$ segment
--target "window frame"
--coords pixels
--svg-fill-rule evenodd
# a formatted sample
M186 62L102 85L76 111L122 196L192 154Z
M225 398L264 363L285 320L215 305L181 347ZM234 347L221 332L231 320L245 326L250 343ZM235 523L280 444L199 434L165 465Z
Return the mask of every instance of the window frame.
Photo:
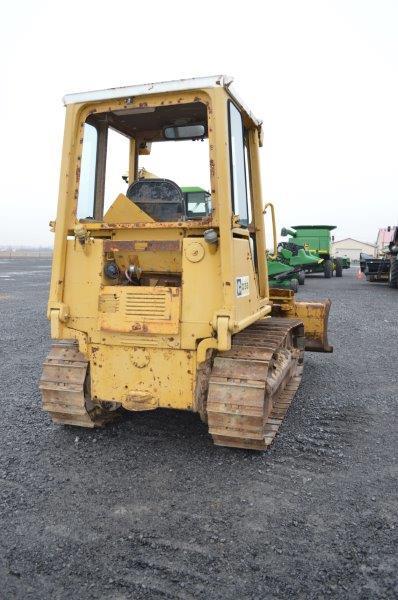
M83 126L82 151L80 159L79 184L78 189L76 209L76 213L78 221L84 221L94 219L94 217L96 206L96 195L97 181L98 161L99 139L99 134L97 126L86 121ZM82 177L85 173L87 167L94 168L92 188L92 196L90 199L90 215L83 217L79 215L79 211L82 209L81 198L80 194L82 193L81 182L82 184ZM95 141L92 147L94 150L94 161L87 166L84 160L84 155L85 143L87 139L86 134L86 125L95 131Z
M74 159L76 164L73 194L75 205L69 225L69 230L73 230L74 225L78 222L92 221L95 229L109 228L103 224L104 209L106 169L107 163L106 159L108 140L108 132L111 128L118 133L127 137L130 141L129 173L133 163L136 179L138 168L139 148L140 138L131 136L108 123L93 123L89 120L92 115L104 115L120 109L120 99L113 99L97 106L86 104L79 114L79 131ZM94 207L94 217L77 217L80 182L78 174L80 157L84 140L84 124L92 125L97 131L97 138ZM211 140L213 139L211 102L211 97L204 91L192 93L188 91L183 93L184 98L181 102L181 94L171 94L169 104L175 106L183 104L202 103L205 108L206 119L204 123L206 135L204 139L208 139L208 154L210 166L209 173L209 187L212 191L210 195L213 204L213 197L216 193L214 181L214 170L210 167L214 161L214 152ZM157 99L156 95L153 100L143 96L149 108L164 108L164 98ZM192 227L197 224L197 219L185 222ZM218 221L212 212L211 219L216 225ZM120 223L119 226L131 227L131 223ZM181 226L179 221L174 222L170 221L170 225L176 223ZM164 142L171 142L180 140L164 140ZM141 98L136 97L137 105ZM133 142L133 149L130 147ZM127 111L129 106L125 106Z
M233 214L240 217L239 212L236 212L237 207L235 205L234 174L232 155L231 120L231 105L236 109L240 116L242 129L242 142L243 166L243 170L245 186L245 193L246 209L247 223L243 223L239 217L239 225L244 228L248 228L250 224L249 219L249 202L248 193L247 170L249 167L246 163L245 147L246 135L241 111L239 109L231 99L227 99L228 127L229 157L230 182L231 188L231 205Z

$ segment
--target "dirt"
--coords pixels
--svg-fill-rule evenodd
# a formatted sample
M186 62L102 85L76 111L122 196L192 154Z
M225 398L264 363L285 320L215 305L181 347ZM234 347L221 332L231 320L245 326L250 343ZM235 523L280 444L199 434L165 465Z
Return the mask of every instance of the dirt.
M49 347L49 328L45 316L50 264L45 260L0 260L1 328L1 361L0 394L2 431L0 444L0 597L6 599L191 599L328 598L373 599L398 597L396 452L398 293L386 286L356 280L354 268L340 279L308 277L299 297L331 297L330 341L334 344L334 354L307 354L303 382L273 447L263 454L215 447L197 415L166 411L131 414L123 421L95 431L55 426L41 410L37 384L43 359Z

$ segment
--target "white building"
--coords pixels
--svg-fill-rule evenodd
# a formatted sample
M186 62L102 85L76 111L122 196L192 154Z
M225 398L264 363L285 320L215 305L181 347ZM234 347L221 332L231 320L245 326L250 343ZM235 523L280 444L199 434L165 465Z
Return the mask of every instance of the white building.
M352 238L347 238L332 242L332 255L336 257L342 257L346 256L350 259L352 263L358 263L359 261L360 253L365 253L372 256L376 256L376 252L377 248L375 244L368 243L359 241Z

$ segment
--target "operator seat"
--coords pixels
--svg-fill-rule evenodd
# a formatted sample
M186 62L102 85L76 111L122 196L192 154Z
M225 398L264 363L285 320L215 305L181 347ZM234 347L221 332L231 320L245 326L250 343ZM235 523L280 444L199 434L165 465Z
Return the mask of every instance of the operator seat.
M178 221L186 219L186 209L182 190L177 184L170 180L166 179L139 179L131 184L126 192L126 196L136 204L139 208L145 212L156 221Z

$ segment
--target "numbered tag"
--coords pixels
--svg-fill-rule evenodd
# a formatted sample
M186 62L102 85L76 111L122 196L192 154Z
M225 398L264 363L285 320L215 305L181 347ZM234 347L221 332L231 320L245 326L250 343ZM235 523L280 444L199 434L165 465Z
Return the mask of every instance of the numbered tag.
M236 278L236 295L237 297L241 297L248 296L249 294L249 276L241 276Z

